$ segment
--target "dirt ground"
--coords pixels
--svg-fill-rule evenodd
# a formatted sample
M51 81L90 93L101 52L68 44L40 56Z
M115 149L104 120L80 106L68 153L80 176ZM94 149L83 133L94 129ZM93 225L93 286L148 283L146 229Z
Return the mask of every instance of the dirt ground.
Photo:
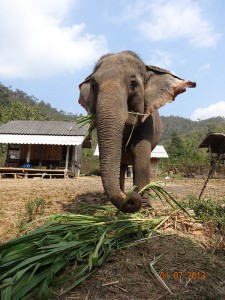
M124 299L135 300L172 299L225 299L225 249L217 252L218 245L224 237L218 235L204 224L188 220L186 216L174 213L166 224L148 241L128 249L117 251L110 256L105 264L89 279L74 291L61 297L56 296L52 299L103 300L107 299L116 300ZM102 204L107 202L102 186L100 177L82 177L75 179L0 179L0 244L20 234L22 225L30 219L27 203L41 198L44 204L42 211L37 211L34 218L66 211L74 212L79 204ZM162 186L178 200L186 200L190 195L198 196L204 183L204 179L174 179L173 181L163 182ZM211 179L202 197L224 201L225 196L225 180L217 180ZM171 291L171 294L163 288L154 275L152 262L158 257L158 261L154 264L154 268L164 281ZM152 204L155 209L152 213L158 215L165 211L160 201L153 200ZM126 179L126 189L132 186L131 179Z

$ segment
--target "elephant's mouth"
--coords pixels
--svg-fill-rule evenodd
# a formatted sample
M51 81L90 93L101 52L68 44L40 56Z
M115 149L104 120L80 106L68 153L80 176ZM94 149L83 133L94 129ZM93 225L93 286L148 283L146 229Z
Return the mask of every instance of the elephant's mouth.
M135 126L144 114L139 113L137 112L129 111L128 114L128 119L126 121L125 125L128 126Z
M125 129L126 127L125 133L129 135L134 129L141 120L143 115L145 114L136 113L138 112L134 112L130 111L132 112L128 112L128 117L125 123Z

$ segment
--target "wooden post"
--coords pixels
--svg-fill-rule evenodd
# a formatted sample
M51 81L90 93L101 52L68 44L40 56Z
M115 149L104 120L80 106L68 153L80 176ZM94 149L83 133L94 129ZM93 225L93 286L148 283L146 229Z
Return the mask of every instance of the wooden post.
M69 161L69 153L70 145L67 145L66 159L65 165L65 169L68 169Z
M210 144L208 148L209 152L209 156L211 162L212 159L212 155L211 146Z
M79 151L79 147L81 146L77 145L75 147L75 173L78 177L80 174L80 170L79 159L78 155Z
M30 163L31 149L31 144L28 144L28 150L26 158L26 162L29 163ZM25 177L27 180L28 176L28 172L25 171Z
M31 150L31 144L28 145L28 150L26 160L26 162L30 162Z
M80 172L80 169L78 165L78 150L79 146L78 145L74 145L73 147L72 160L71 171L77 175L79 176Z
M73 146L72 154L71 167L71 172L74 173L75 173L75 146Z

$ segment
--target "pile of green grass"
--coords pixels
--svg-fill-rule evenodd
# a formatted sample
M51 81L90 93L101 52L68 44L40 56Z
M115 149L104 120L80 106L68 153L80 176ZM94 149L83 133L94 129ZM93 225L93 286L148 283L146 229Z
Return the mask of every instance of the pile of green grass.
M160 227L169 217L163 216L153 219L149 218L148 210L143 210L131 215L120 214L120 210L106 206L88 206L83 213L77 214L65 214L55 215L48 217L49 221L42 226L31 231L4 244L0 245L0 280L1 300L24 300L33 297L40 299L47 299L53 296L56 289L63 286L63 293L67 292L80 284L96 270L105 260L110 254L112 250L119 249L132 246L135 242L146 240L152 235L153 231ZM148 193L151 198L157 198L168 203L174 208L180 207L184 212L185 210L174 198L161 187L159 183L151 183L141 190L139 194ZM128 193L126 198L122 206L128 201L136 187L134 185ZM66 275L65 268L72 265L70 275Z
M66 214L52 216L50 221L44 225L22 236L16 238L0 246L0 281L1 299L10 300L28 299L33 296L39 299L48 299L54 295L54 290L62 286L69 282L69 287L63 289L65 293L80 284L95 271L97 267L101 266L104 261L109 255L113 249L119 249L130 243L147 237L167 219L167 217L162 217L155 219L150 219L142 213L138 213L130 216L125 215L115 216L115 212L106 214L104 210L100 210L100 213L96 215ZM62 274L62 271L72 263L74 271L69 275Z

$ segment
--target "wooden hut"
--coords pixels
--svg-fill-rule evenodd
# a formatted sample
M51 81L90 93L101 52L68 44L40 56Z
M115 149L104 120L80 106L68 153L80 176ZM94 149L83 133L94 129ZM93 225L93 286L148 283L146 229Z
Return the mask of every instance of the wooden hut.
M0 144L8 144L7 155L4 168L0 168L0 174L14 174L15 178L16 178L18 174L23 175L25 172L26 177L33 176L51 177L69 176L78 176L80 172L80 168L82 151L82 147L90 147L90 140L84 139L88 126L81 128L74 122L50 121L12 121L0 126Z
M159 161L162 159L168 158L168 155L163 145L157 145L151 153L150 166L150 177L153 178L157 177L160 171L159 168Z

